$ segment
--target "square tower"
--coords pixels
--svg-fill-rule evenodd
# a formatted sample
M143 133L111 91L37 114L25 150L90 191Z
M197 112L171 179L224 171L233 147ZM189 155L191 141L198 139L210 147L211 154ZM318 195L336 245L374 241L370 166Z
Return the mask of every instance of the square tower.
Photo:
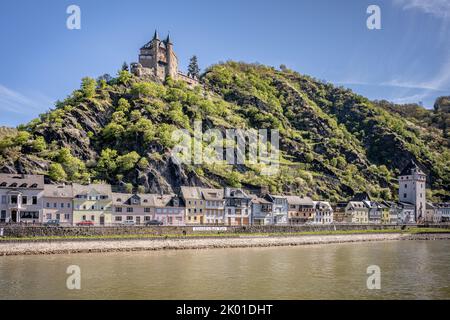
M425 218L426 204L426 176L416 163L412 159L409 164L404 168L400 174L399 179L399 201L413 204L415 207L415 221L417 222L420 220Z

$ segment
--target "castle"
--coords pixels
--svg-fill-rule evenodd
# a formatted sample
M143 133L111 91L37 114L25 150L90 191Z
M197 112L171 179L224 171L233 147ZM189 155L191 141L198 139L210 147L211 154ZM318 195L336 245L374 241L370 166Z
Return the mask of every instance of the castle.
M172 44L169 34L165 40L160 40L156 29L152 40L146 44L140 49L139 62L131 64L131 72L135 75L139 77L147 75L152 75L163 81L169 76L175 80L181 80L186 82L190 85L198 85L198 79L189 76L178 70L178 59L173 49L173 42Z

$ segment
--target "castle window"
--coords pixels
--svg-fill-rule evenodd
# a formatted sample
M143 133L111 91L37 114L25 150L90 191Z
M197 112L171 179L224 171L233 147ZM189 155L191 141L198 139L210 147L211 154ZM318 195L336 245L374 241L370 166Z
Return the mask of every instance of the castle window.
M405 192L403 196L405 198L407 198L407 194Z
M407 188L407 184L405 184L405 188Z

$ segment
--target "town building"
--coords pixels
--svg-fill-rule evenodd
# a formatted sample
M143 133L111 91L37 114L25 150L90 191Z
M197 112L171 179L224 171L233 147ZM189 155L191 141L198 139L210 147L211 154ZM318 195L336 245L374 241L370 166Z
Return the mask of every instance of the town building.
M450 203L446 202L448 203L439 203L435 204L436 208L436 221L437 223L442 222L450 222Z
M347 206L348 202L336 202L338 203L332 204L333 215L333 219L334 223L351 223L352 221L352 215L345 210Z
M425 223L434 223L435 219L435 218L437 215L437 209L431 202L427 202L426 205Z
M316 224L329 224L333 223L333 211L331 206L329 202L323 201L317 201L314 203L315 211L313 223Z
M0 222L5 223L37 223L41 222L43 204L42 206L42 199L44 192L44 176L40 175L5 174L0 174Z
M254 225L270 225L272 222L272 203L263 198L255 196L252 196L251 203L251 214L252 220L251 224Z
M204 223L208 225L210 224L217 225L222 225L225 223L224 218L225 201L224 198L224 189L201 188L201 192L202 198L204 202Z
M198 79L189 76L178 70L178 58L173 48L173 44L169 36L169 34L165 40L160 40L157 30L155 32L153 38L140 49L139 62L131 64L131 72L135 75L139 77L147 75L151 75L156 77L162 81L165 81L167 77L171 77L174 80L180 80L184 81L190 85L198 85Z
M155 194L151 196L152 200L151 204L154 208L154 219L160 221L165 226L185 226L185 208L184 204L183 199L174 194L165 195L161 194L159 195Z
M409 203L414 205L414 212L409 222L419 222L425 219L426 203L426 175L412 159L405 168L401 172L398 179L399 183L399 201L403 203Z
M73 184L73 224L76 225L83 221L92 221L97 226L106 226L112 224L112 196L111 185L105 184L88 184L90 185Z
M44 223L50 220L58 220L61 225L73 225L73 206L72 202L73 198L73 190L72 185L58 184L45 184L44 187L43 203L43 207L42 222Z
M224 196L225 200L225 225L234 226L249 225L251 220L251 197L241 189L237 188L226 187Z
M365 224L369 223L368 209L365 205L363 201L350 201L347 205L346 209L345 210L346 214L351 215L352 217L352 223Z
M278 195L268 194L267 194L263 197L272 204L271 223L271 224L278 225L284 225L288 224L288 205L286 197Z
M188 224L203 225L205 222L204 212L205 208L202 192L200 187L196 187L182 186L181 189L181 196L185 204L186 208L185 207L186 213L186 223Z
M308 197L290 196L286 196L288 207L288 221L290 225L295 225L304 224L307 222L312 222L314 218L315 210L314 203L312 199Z
M146 221L155 220L155 216L152 204L153 200L152 195L148 194L138 194L116 193L112 193L112 224L123 224L127 222L131 222L137 225L144 224Z
M381 224L382 212L381 208L377 202L369 200L365 200L363 201L362 201L366 207L368 211L368 223L373 224Z
M382 203L387 209L389 213L389 224L397 224L399 223L400 209L397 205L397 203L392 201L387 201L383 200Z
M415 217L416 207L414 204L407 202L397 202L396 205L398 212L398 224L402 224L415 223Z

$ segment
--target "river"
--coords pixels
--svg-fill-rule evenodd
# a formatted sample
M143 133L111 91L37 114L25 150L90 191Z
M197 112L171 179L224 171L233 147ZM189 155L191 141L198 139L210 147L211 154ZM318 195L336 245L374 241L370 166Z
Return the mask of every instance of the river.
M153 251L56 255L12 256L0 257L0 299L420 299L450 299L450 240L432 241L392 241L261 248ZM81 274L81 290L69 290L65 282L69 276L66 272L69 265L79 266ZM367 268L373 265L379 266L381 274L381 288L369 290L367 286Z

